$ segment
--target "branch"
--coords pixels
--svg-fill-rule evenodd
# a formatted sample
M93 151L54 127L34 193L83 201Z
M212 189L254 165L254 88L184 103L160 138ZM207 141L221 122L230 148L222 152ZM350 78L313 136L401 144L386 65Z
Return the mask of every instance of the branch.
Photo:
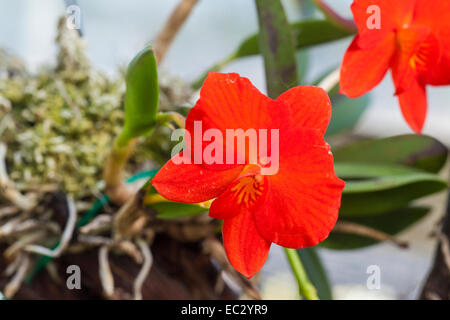
M390 235L386 233L366 226L351 222L345 221L338 221L333 229L333 231L363 236L369 238L380 241L387 241L391 242L401 248L408 248L409 244L407 242L399 240Z
M198 1L199 0L181 0L177 7L174 10L156 39L154 47L155 47L155 53L158 65L160 65L165 56L167 51L174 39L178 32L185 22L189 16L192 10Z

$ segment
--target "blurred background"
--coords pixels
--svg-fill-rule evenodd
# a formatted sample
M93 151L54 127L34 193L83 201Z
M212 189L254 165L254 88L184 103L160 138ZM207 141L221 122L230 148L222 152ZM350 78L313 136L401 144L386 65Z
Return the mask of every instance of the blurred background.
M406 299L415 298L429 267L434 250L434 242L429 238L429 234L442 214L445 193L428 199L427 203L440 204L429 218L400 235L401 239L410 241L411 247L407 250L401 250L387 243L352 251L333 251L324 249L320 251L332 282L335 298L381 298ZM133 0L124 1L98 0L92 1L80 0L83 35L87 43L87 53L95 67L109 74L115 74L121 66L126 65L143 46L154 39L178 1L174 0L157 1ZM245 37L257 31L257 19L253 0L200 0L193 13L177 37L162 65L164 71L186 80L194 80L206 69L232 52ZM54 62L56 54L55 38L57 19L65 13L65 3L61 0L18 0L14 1L0 0L0 46L23 59L31 70L37 70L40 66ZM381 85L371 92L370 106L357 125L356 132L362 135L387 136L411 132L402 118L390 76L387 76ZM264 298L295 298L297 290L296 283L289 271L283 252L274 248L262 274ZM429 88L429 112L424 131L450 146L450 88ZM308 53L309 68L305 80L311 81L332 68L338 66L351 39L345 39L311 49ZM263 63L261 57L251 57L232 62L222 71L237 72L251 79L260 90L265 91ZM381 290L370 290L366 288L367 268L371 265L378 265L381 270ZM303 14L300 0L285 0L284 4L290 20L298 21ZM350 6L351 0L335 0L329 3L343 16L351 17Z

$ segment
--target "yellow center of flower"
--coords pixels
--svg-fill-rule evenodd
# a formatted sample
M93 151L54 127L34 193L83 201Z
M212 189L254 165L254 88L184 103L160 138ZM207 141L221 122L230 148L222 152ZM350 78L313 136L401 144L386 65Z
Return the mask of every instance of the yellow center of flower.
M410 58L409 63L412 68L413 69L420 72L420 71L424 71L426 70L430 52L431 48L431 44L426 42L425 42L420 45L420 46L419 50Z
M263 195L264 188L263 181L263 177L260 175L254 175L256 176L245 177L241 178L237 184L231 188L235 195L238 204L244 204L248 209L255 204L259 196Z

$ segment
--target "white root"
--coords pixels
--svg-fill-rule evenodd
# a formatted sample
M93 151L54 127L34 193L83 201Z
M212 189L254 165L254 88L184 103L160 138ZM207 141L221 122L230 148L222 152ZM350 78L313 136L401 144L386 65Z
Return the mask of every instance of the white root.
M20 235L20 234L29 233L35 230L47 230L55 234L60 234L60 228L56 223L52 222L44 222L32 219L26 220L21 223L22 217L17 219L12 219L1 228L0 229L0 237L12 237Z
M323 89L327 92L331 91L339 82L340 78L340 67L339 67L325 77L317 86Z
M112 225L112 216L107 214L101 214L94 218L91 222L84 226L80 228L80 233L88 235L94 235L99 234L104 231L110 229Z
M0 219L6 218L10 216L14 215L20 211L20 209L14 206L9 206L11 207L5 207L0 209Z
M10 219L9 221L2 226L0 228L0 238L9 236L21 222L23 220L21 217L17 217L17 218Z
M28 255L24 255L17 271L14 276L9 283L5 286L4 290L4 294L7 299L10 299L17 293L26 277L30 264L30 259Z
M71 196L67 196L67 201L69 216L63 233L59 244L54 250L38 245L28 245L24 248L26 251L35 253L55 258L59 256L65 249L69 244L76 226L77 214L74 201Z
M44 230L40 230L33 233L28 234L22 237L5 250L3 254L6 259L9 259L13 257L24 248L32 243L35 243L43 240L46 238L47 234Z
M143 265L134 283L134 300L142 300L142 287L151 270L153 262L153 257L150 249L147 243L141 239L137 239L137 243L139 247L142 252L144 259Z
M116 247L123 252L131 257L136 263L141 264L142 264L144 259L143 255L135 245L133 242L127 240L123 240L115 244L115 248Z
M101 282L105 296L109 298L113 296L114 292L114 279L111 271L109 262L108 258L109 248L108 246L102 246L99 251L99 273Z
M6 144L0 143L0 193L7 199L17 207L25 211L31 210L35 205L35 200L29 198L23 195L17 190L15 189L14 184L10 181L7 173L5 159L6 161L6 153L7 149Z
M10 277L16 272L20 265L22 260L22 255L20 254L18 254L13 260L10 264L9 263L3 273L6 277Z
M92 246L112 246L114 242L113 241L112 239L106 237L89 235L79 234L77 239L79 243L84 244L86 244Z

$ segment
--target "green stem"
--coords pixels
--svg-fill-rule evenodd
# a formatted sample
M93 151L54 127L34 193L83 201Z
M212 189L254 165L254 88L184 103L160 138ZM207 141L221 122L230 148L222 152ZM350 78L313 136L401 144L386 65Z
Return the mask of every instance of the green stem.
M259 47L263 56L268 95L274 99L290 88L298 85L297 65L295 44L293 34L280 0L255 0L259 24Z
M298 254L296 250L294 249L285 248L285 252L290 265L293 272L297 280L299 288L299 292L301 296L302 296L307 300L319 300L316 289L313 285L308 278L305 270Z
M124 204L132 195L132 193L123 181L125 167L134 151L137 143L137 138L129 139L122 139L122 134L115 142L111 152L106 162L103 173L103 178L105 182L106 186L105 185L106 192L112 202L119 205Z
M184 129L185 127L185 122L186 120L184 116L179 113L172 111L168 112L161 112L157 115L156 119L156 123L159 125L164 125L172 121L180 128Z

